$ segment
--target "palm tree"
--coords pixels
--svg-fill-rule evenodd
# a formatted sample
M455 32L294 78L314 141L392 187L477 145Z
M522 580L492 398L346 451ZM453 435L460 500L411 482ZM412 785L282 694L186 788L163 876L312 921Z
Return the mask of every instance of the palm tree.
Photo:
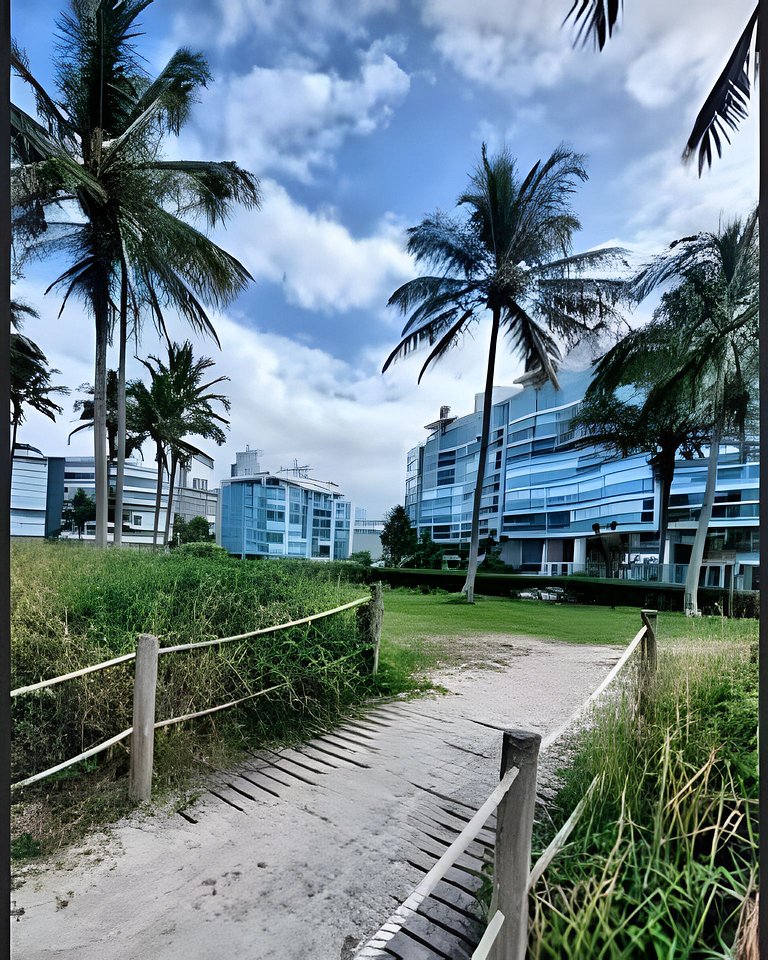
M14 187L18 216L36 256L65 252L71 263L50 285L63 291L62 309L73 292L86 302L95 320L94 429L98 546L106 543L107 516L106 431L106 351L111 327L119 323L118 475L121 479L125 437L125 350L130 302L150 308L155 322L164 327L163 309L171 306L197 330L216 337L206 308L224 306L237 296L251 278L243 266L187 221L202 218L208 227L226 219L235 203L254 208L260 201L257 180L234 164L162 160L159 149L165 133L179 133L199 89L211 79L205 58L182 48L176 52L156 78L147 77L133 49L137 18L152 0L72 0L71 11L57 22L62 37L56 82L58 99L49 95L30 71L24 53L14 46L11 62L17 74L34 91L39 122L14 105L11 109ZM55 219L55 211L65 205L75 208L81 219ZM122 499L122 481L118 480L117 500Z
M230 410L230 401L225 395L211 392L211 387L228 380L224 375L204 382L205 374L214 364L210 358L194 358L191 344L187 341L181 346L175 343L168 344L168 363L153 356L142 362L150 372L150 387L137 380L130 385L129 394L137 403L137 422L145 433L155 443L158 468L153 546L156 546L160 519L163 476L167 472L170 479L163 542L167 546L170 534L170 520L172 516L173 492L177 468L202 451L190 442L189 437L199 437L212 440L219 446L226 440L224 429L230 421L214 411L212 404L220 404L226 412Z
M26 305L12 300L10 314L11 324L15 331L10 334L10 386L11 422L10 469L13 470L13 458L18 428L24 421L25 408L32 408L54 421L56 414L62 414L62 409L51 397L56 394L65 395L70 391L64 386L51 385L51 376L61 374L59 370L48 367L48 359L36 343L20 333L23 315L36 316L35 311Z
M714 144L718 156L722 156L722 139L730 142L729 131L735 131L748 114L747 105L751 94L750 65L756 79L758 70L759 50L759 4L757 4L714 86L705 101L695 121L683 153L683 158L686 162L698 153L698 170L700 176L705 163L711 167ZM572 18L577 27L576 42L586 43L591 40L602 50L617 24L623 0L574 0L564 22Z
M462 221L438 212L409 230L408 250L417 261L436 272L407 282L392 294L388 302L409 316L400 342L386 360L382 371L426 341L433 347L420 371L419 380L431 363L445 355L486 312L490 313L491 328L466 588L467 602L474 603L474 584L477 567L480 515L487 456L494 373L499 332L507 333L513 351L524 359L526 370L537 370L558 388L556 368L560 355L557 340L569 346L612 330L621 319L616 306L626 291L624 283L616 277L593 279L586 272L622 262L619 249L601 249L578 255L571 255L572 235L581 226L569 203L578 181L587 180L584 157L560 145L545 162L538 161L524 177L519 175L515 162L506 149L490 160L483 144L481 161L457 204L468 208L468 217Z
M669 503L677 456L687 459L703 455L702 448L708 442L712 425L711 413L701 401L689 391L666 389L668 379L688 357L690 348L688 329L691 319L681 308L678 296L666 293L650 324L630 333L603 356L595 366L593 379L570 426L582 436L576 441L577 446L600 445L613 456L624 457L640 453L649 453L648 460L660 489L658 524L660 564L663 564L667 536Z
M685 587L685 609L688 614L698 614L697 596L698 584L715 493L719 449L729 430L743 437L750 396L755 378L759 304L758 222L756 209L746 220L735 219L716 232L708 232L674 242L666 252L653 259L640 273L632 286L639 300L664 283L673 285L661 304L667 319L675 318L681 344L686 345L674 364L649 393L647 403L654 404L670 392L688 394L692 403L708 407L712 426L708 440L709 456L706 487L691 553ZM654 322L636 332L635 346L622 357L618 352L613 359L617 366L627 362L657 363L657 355L653 348Z
M118 406L119 396L117 371L110 369L107 371L106 392L107 419L106 423L107 453L109 464L118 463ZM77 391L88 395L83 399L77 400L73 407L74 412L79 414L80 425L68 434L68 444L72 436L82 431L94 429L94 386L86 383L79 386ZM130 400L127 406L127 415L128 427L126 431L125 457L130 457L135 453L140 453L141 447L146 437L131 430Z

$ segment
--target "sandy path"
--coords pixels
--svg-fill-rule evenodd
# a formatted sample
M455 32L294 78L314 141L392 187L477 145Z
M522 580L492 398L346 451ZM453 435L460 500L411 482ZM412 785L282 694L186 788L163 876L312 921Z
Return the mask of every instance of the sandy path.
M20 960L75 957L81 960L198 960L230 956L258 960L337 960L351 956L354 946L373 934L422 876L413 864L429 799L437 792L477 808L497 782L501 735L497 727L527 727L543 733L561 723L594 689L620 655L619 647L578 646L510 636L490 636L475 645L497 669L481 669L472 661L436 676L451 694L378 705L365 715L300 749L260 755L244 766L212 779L209 792L184 813L132 819L117 826L109 840L96 838L68 854L65 861L25 875L12 897L23 914L12 925L13 958Z

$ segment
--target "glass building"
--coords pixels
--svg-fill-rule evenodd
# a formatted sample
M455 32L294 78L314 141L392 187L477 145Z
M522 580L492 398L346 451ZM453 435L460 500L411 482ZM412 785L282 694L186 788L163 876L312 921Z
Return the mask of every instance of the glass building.
M571 423L591 378L590 370L559 372L560 391L536 374L526 374L511 387L495 387L487 465L481 503L480 539L500 546L500 558L516 571L561 574L581 573L683 582L703 497L708 459L678 460L671 494L667 543L658 544L659 487L645 453L617 460L597 446L583 445L584 438L575 436ZM428 438L408 452L405 507L419 534L426 530L448 553L468 549L478 461L483 395L479 394L472 414L456 418L444 406L437 421L427 425ZM706 548L702 582L714 586L757 589L759 580L758 529L759 464L730 446L720 450L715 504Z
M323 559L347 559L351 551L352 504L331 484L300 476L279 476L263 472L255 475L234 476L221 482L220 515L217 525L217 542L230 553L244 558L251 556L284 556Z

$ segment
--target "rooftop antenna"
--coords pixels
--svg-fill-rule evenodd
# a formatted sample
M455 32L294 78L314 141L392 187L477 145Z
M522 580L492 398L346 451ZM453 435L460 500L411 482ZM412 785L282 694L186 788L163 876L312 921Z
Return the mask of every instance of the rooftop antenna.
M309 479L309 472L312 466L308 465L298 465L298 459L294 458L293 467L285 467L281 466L277 472L278 474L283 473L289 474L299 478Z

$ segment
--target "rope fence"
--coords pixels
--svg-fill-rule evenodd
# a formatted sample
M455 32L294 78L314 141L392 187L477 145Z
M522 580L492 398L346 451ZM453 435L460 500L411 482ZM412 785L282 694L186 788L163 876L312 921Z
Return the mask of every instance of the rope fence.
M150 800L154 738L154 731L214 713L290 686L294 681L288 680L223 704L157 722L154 717L157 676L157 659L160 654L181 652L264 635L304 625L353 609L369 605L374 613L364 624L366 644L339 658L319 666L318 670L326 670L359 655L366 650L373 650L373 672L376 672L381 631L382 584L374 584L370 597L364 597L317 614L237 635L206 641L161 648L156 637L149 635L139 637L136 651L119 657L11 691L11 698L33 692L123 663L136 660L133 726L70 759L10 785L12 790L30 785L98 754L127 738L132 737L129 793L134 800Z
M489 924L470 960L525 960L527 948L528 894L559 851L564 847L599 782L599 777L595 778L569 818L531 869L531 845L539 753L548 749L567 732L606 691L640 647L646 674L656 670L656 611L641 612L643 625L606 677L569 719L544 738L529 731L505 731L503 740L500 783L412 893L372 938L363 944L355 954L355 960L381 960L389 955L387 945L417 910L461 854L477 836L491 814L497 810L495 871Z

